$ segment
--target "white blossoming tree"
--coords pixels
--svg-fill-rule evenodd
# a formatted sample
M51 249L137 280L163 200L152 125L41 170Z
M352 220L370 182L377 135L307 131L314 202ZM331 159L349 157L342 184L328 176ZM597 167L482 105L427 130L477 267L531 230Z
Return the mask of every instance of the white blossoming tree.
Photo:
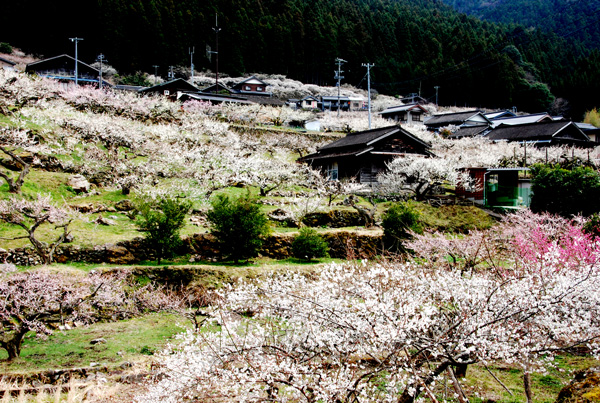
M150 387L149 392L136 400L147 402L174 402L184 400L217 400L224 398L241 401L374 402L413 402L423 393L435 401L436 386L446 375L453 379L457 394L464 392L454 374L454 368L476 363L486 366L495 362L515 363L523 367L526 396L531 402L530 373L543 368L548 359L561 351L583 346L596 355L600 354L600 268L598 264L598 241L568 231L591 259L574 259L567 266L561 263L566 243L547 248L544 243L529 244L536 252L530 255L525 249L513 258L510 270L458 270L412 263L334 264L326 268L314 279L301 274L291 273L234 285L223 292L224 302L211 313L221 327L217 332L188 332L181 337L181 344L165 353L162 362L166 377ZM507 233L506 242L517 252L525 243Z

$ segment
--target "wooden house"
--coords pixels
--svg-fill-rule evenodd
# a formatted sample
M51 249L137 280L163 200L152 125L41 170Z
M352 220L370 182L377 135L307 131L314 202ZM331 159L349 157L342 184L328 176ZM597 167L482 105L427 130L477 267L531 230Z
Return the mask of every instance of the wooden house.
M64 54L50 58L27 64L25 71L31 73L44 77L58 80L64 83L75 83L75 59L69 55ZM81 85L98 85L100 77L100 71L77 59L77 82ZM112 86L108 83L103 81L103 86Z
M569 121L544 121L537 123L531 123L515 125L507 125L503 124L495 128L486 135L489 140L496 141L504 141L531 144L538 146L565 145L583 147L591 147L597 144L589 140L591 139L574 123Z
M391 120L399 123L410 124L417 124L422 125L426 114L427 110L417 103L412 104L390 107L379 113L385 119Z
M580 130L590 138L590 141L592 141L596 143L600 143L600 128L594 126L588 123L575 123Z
M438 130L443 127L450 126L470 126L488 124L486 125L491 125L492 123L481 111L477 110L470 111L435 115L425 120L424 125L430 130Z
M365 110L367 107L367 102L363 97L359 96L351 96L349 97L348 98L350 103L349 108L352 111L358 111Z
M177 92L184 92L199 93L200 91L199 89L182 78L178 78L170 81L155 85L151 87L145 88L139 91L142 94L159 94L168 97L173 100L177 99L181 95Z
M237 93L246 95L250 95L267 97L271 97L272 93L266 91L269 84L253 76L248 78L233 86L232 89L236 91Z
M316 97L312 96L307 96L302 99L298 101L298 104L300 109L311 110L318 109L319 100Z
M321 96L321 106L322 110L337 111L339 107L342 110L346 111L350 110L351 103L349 98L344 96Z
M419 154L431 157L430 145L399 126L389 126L350 134L318 149L316 153L308 155L298 160L319 169L328 176L331 180L346 179L354 178L361 183L372 184L377 182L377 175L386 169L386 164L395 158L410 154Z

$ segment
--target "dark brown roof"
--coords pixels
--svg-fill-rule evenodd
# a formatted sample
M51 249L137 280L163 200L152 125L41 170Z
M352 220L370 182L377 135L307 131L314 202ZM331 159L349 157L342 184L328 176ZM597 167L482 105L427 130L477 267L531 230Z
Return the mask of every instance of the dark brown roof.
M559 143L563 144L566 143L584 145L590 143L589 139L573 122L567 121L544 121L544 122L515 125L501 125L492 130L487 136L490 140L523 141L533 141L541 143Z
M196 87L183 79L179 78L140 90L141 93L160 92L164 90L178 91L197 92L201 91Z
M399 126L389 126L387 127L375 129L349 134L345 137L328 144L318 149L317 153L312 154L299 159L299 161L305 161L317 159L344 156L359 155L376 150L377 143L392 136L397 136L421 151L424 155L431 155L430 149L430 145ZM406 150L405 151L391 152L387 154L406 154Z
M355 133L350 133L345 137L319 148L319 151L324 150L332 150L338 148L342 148L358 146L368 146L375 142L398 132L400 132L414 141L426 147L430 145L398 126L389 126L383 128L373 129Z

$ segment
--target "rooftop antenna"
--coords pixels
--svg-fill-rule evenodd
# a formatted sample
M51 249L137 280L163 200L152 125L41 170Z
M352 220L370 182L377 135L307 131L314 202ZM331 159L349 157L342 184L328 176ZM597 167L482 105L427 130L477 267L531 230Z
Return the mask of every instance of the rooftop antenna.
M191 60L191 81L193 85L194 79L194 71L193 56L195 51L195 47L191 47L190 49L189 47L189 52Z
M215 26L213 29L215 33L216 37L216 51L210 53L212 53L216 55L216 78L215 93L219 92L218 91L219 66L218 62L219 58L219 48L218 35L221 29L221 28L218 27L218 16L216 13L215 18Z
M367 67L368 87L368 123L369 131L371 128L371 94L370 73L370 69L375 66L373 62L373 64L365 63L362 64L363 67Z
M78 85L78 42L83 40L83 38L73 37L75 38L69 38L71 41L75 43L75 84Z
M348 62L340 58L336 58L336 63L338 67L337 71L335 73L335 79L337 80L338 92L338 98L337 107L338 105L337 114L338 118L340 115L340 111L341 107L340 102L340 97L341 79L345 78L340 74L343 72L341 69L342 64Z
M99 88L102 89L103 87L102 70L103 72L103 62L107 62L107 61L104 55L101 53L99 56L98 54L97 61L101 62L100 63L100 67L99 84Z

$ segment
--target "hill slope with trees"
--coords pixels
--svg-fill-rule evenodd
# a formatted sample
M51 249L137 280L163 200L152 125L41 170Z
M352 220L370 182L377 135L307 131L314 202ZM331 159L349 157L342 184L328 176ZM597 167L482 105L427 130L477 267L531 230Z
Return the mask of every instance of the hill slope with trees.
M153 0L149 1L96 0L87 4L85 12L73 2L47 3L34 9L22 2L10 2L0 17L1 38L26 51L51 56L62 53L74 54L74 47L69 38L77 36L85 39L78 44L81 60L92 62L100 52L105 54L109 62L123 72L152 71L155 64L160 74L165 75L170 65L190 66L190 47L195 47L194 63L197 70L214 69L216 60L207 58L207 45L214 51L216 17L219 25L219 71L233 75L258 72L280 74L309 83L334 85L335 57L346 59L344 83L366 85L364 63L375 63L372 86L382 93L401 94L419 92L433 100L439 85L439 104L496 107L533 111L550 109L556 96L566 98L573 103L572 111L564 107L557 112L570 114L579 120L584 111L596 106L594 100L577 96L573 86L594 90L594 76L581 75L590 62L578 58L590 56L583 44L563 35L511 26L497 25L461 14L440 1L370 0L309 1L305 0L264 1L219 0L211 2ZM29 29L15 29L15 15L27 15Z

